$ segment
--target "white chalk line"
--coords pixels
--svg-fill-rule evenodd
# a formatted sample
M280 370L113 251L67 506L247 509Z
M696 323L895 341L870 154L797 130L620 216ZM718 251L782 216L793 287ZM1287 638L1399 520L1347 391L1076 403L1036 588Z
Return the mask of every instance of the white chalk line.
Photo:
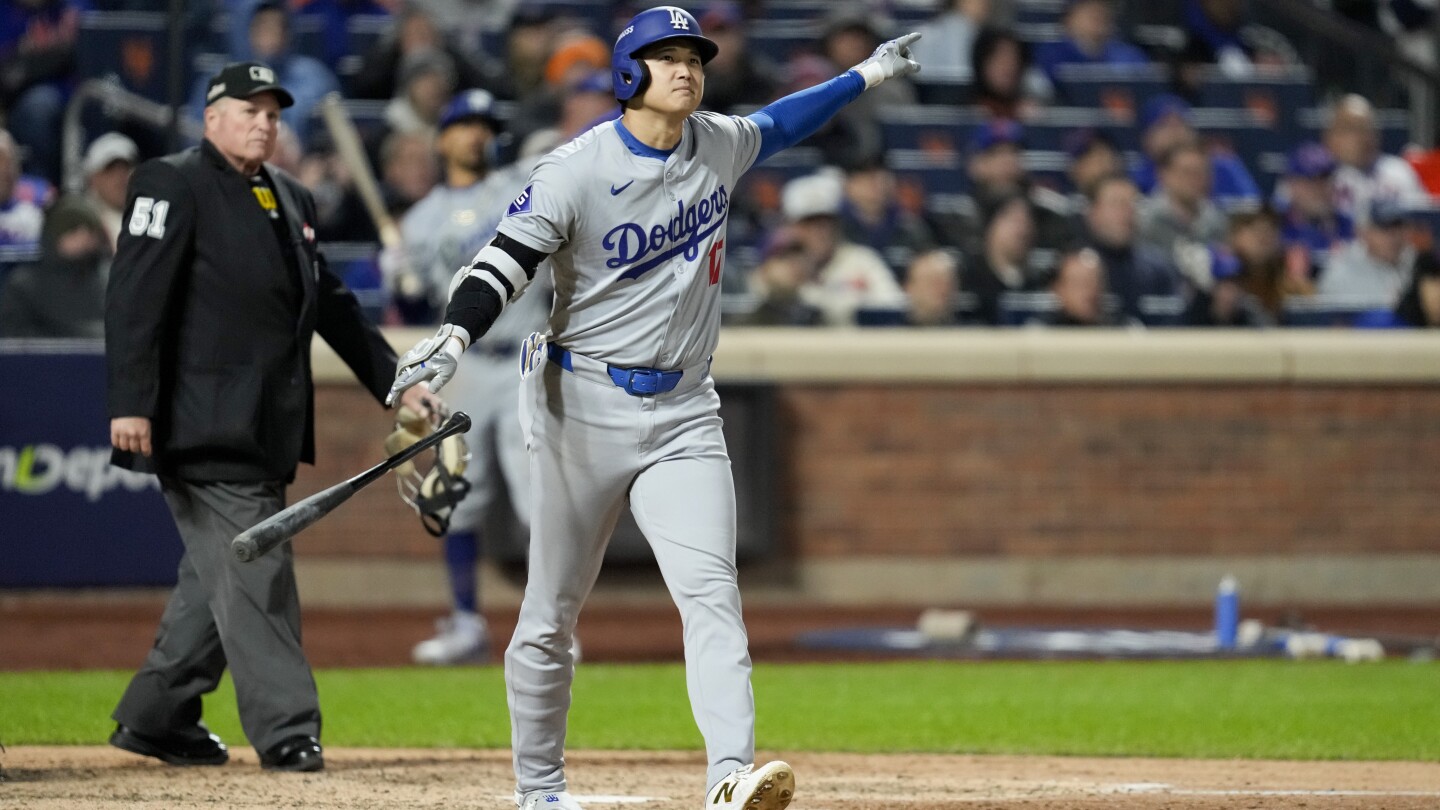
M1160 793L1171 795L1200 796L1270 797L1287 796L1322 797L1440 797L1440 791L1390 790L1299 789L1203 789L1179 788L1163 783L1133 783L1109 786L1100 792L1129 794Z

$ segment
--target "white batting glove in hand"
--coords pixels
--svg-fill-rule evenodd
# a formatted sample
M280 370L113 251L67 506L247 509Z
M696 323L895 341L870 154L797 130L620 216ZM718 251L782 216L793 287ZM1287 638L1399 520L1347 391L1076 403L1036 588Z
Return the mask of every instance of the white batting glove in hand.
M421 382L429 381L429 389L434 393L444 386L454 375L458 366L458 360L469 344L470 336L464 328L451 324L443 324L433 337L423 340L401 357L397 365L397 376L386 398L386 406L393 405L399 394Z
M922 37L919 32L913 32L881 44L869 58L853 68L865 79L866 89L872 88L888 79L911 75L920 71L921 67L912 57L910 46Z

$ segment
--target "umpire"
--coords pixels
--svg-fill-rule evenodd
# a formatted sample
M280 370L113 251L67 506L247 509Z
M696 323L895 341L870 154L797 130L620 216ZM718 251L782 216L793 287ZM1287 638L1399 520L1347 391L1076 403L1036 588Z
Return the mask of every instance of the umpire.
M301 643L300 614L291 550L287 545L251 563L239 563L229 552L234 535L280 510L298 463L314 457L314 404L309 358L312 335L318 331L381 403L393 378L397 357L316 248L314 199L293 177L264 163L276 149L280 110L294 103L271 69L255 63L233 63L209 79L204 116L204 141L197 147L141 164L130 181L123 225L107 290L106 337L113 464L156 474L186 550L153 647L112 714L118 724L110 744L176 765L217 765L228 761L227 747L201 722L202 696L215 689L227 664L231 667L243 730L267 769L310 772L323 768L318 695ZM423 413L426 404L418 397L407 404Z

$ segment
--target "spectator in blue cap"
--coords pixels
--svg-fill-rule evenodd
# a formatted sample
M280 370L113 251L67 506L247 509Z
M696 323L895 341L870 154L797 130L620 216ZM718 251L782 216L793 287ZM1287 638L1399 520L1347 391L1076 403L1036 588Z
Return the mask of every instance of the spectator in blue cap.
M1062 66L1071 64L1120 66L1148 64L1149 60L1141 49L1117 37L1111 0L1067 0L1061 22L1064 34L1062 39L1042 45L1038 50L1038 62L1050 80L1058 85L1063 83L1059 74Z
M1124 171L1125 167L1124 159L1114 140L1106 133L1095 128L1085 127L1068 132L1064 137L1062 145L1068 159L1066 173L1069 180L1073 203L1089 196L1092 186L1099 180Z
M1325 254L1354 238L1354 224L1348 216L1339 213L1336 208L1333 177L1337 164L1326 148L1317 142L1310 141L1300 144L1288 155L1285 172L1277 186L1274 197L1274 206L1282 217L1282 237L1286 245L1303 251L1309 264L1323 263Z
M1133 174L1140 189L1148 194L1153 192L1157 181L1156 162L1161 154L1180 144L1190 142L1201 144L1201 139L1191 120L1191 107L1181 97L1171 94L1158 94L1147 100L1142 109L1138 123L1141 131L1142 161ZM1210 195L1223 206L1259 204L1261 197L1259 186L1242 161L1231 151L1207 147L1205 151L1211 167Z
M1411 283L1417 252L1409 240L1406 227L1413 216L1405 203L1396 199L1383 197L1372 200L1366 223L1360 226L1358 239L1339 250L1331 252L1317 285L1318 292L1324 295L1343 297L1347 305L1377 309L1394 310Z
M1024 128L1013 120L998 119L981 124L973 130L968 144L967 173L971 182L971 197L974 203L974 213L966 220L961 247L971 252L981 252L982 228L980 223L988 221L1000 203L1018 195L1027 201L1034 225L1034 247L1043 250L1057 251L1066 246L1074 237L1069 201L1058 192L1035 185L1023 164Z

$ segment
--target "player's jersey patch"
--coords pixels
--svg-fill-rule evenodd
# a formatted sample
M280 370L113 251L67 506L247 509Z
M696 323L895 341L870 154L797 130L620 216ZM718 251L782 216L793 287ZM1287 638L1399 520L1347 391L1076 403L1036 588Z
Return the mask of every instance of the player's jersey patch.
M524 190L515 198L507 209L506 216L513 216L531 211L533 199L532 194L533 184L526 186Z

